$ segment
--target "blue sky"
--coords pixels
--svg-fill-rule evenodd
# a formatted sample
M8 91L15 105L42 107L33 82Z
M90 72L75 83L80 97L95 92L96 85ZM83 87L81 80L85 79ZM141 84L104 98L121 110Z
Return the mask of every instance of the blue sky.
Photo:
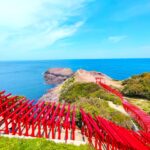
M31 0L0 0L0 60L30 60L59 59L102 58L150 58L150 0Z

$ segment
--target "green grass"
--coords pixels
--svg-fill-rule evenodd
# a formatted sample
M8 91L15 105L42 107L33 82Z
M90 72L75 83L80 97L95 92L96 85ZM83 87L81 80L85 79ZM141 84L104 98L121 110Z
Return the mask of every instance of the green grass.
M107 101L111 101L115 104L121 104L121 102L120 100L117 96L113 96L115 95L109 93L102 88L98 85L95 83L77 83L79 82L73 83L71 81L71 84L67 82L63 85L60 96L60 101L64 100L65 102L72 103L77 101L84 97L85 98L99 98L103 99Z
M76 102L75 101L75 106L76 104L77 108L80 108L84 109L85 112L90 113L93 117L96 116L100 115L100 116L105 118L119 125L127 128L130 129L132 128L132 123L130 117L129 117L114 109L110 107L109 106L107 101L101 99L95 98L85 99L87 98L81 98L80 101ZM81 126L80 122L81 118L80 114L79 109L77 111L78 124L79 128Z
M0 150L90 150L91 148L87 145L83 145L77 146L69 144L63 144L57 143L57 144L51 141L49 141L45 139L22 139L12 138L0 137Z

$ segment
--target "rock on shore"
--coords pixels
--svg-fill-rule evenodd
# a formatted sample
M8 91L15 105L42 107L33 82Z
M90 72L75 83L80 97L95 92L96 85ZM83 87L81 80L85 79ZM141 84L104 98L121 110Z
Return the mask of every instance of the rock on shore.
M48 92L44 94L39 100L39 101L52 102L58 102L59 101L59 97L61 89L61 86L60 85L58 86L47 91Z
M68 78L73 75L73 71L71 69L67 68L50 68L52 69L48 69L44 74L44 77L47 84L59 84L63 82Z

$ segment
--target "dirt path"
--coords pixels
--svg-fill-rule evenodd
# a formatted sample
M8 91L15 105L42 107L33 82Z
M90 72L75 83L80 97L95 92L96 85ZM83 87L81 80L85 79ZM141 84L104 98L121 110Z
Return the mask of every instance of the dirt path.
M110 107L116 110L117 110L122 113L128 116L129 116L127 112L124 110L123 106L119 105L115 105L113 102L109 101L108 103Z

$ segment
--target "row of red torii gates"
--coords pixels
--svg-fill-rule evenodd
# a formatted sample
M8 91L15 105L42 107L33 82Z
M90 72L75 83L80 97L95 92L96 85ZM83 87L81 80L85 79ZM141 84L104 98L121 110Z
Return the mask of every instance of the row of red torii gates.
M101 78L96 78L96 83L98 84L105 89L110 92L119 97L125 110L137 121L146 132L150 132L150 115L149 115L142 110L128 102L128 101L124 99L123 95L117 90L112 88L104 83L103 79Z
M0 93L0 134L9 134L22 136L22 135L26 136L37 137L43 137L53 139L62 139L69 140L67 139L75 140L75 133L77 127L76 124L76 107L69 104L61 104L40 102L36 103L32 101L27 100L24 98L17 100L17 96L11 96L11 94L5 94L5 90ZM80 112L82 120L81 132L83 136L87 138L89 143L97 150L106 149L121 149L126 150L130 149L141 150L150 150L150 116L143 111L136 107L132 105L127 101L123 97L121 93L102 82L100 78L96 78L96 83L108 91L116 95L121 99L123 106L128 113L140 124L143 129L136 132L119 126L110 121L105 119L100 116L95 116L94 118L89 114L87 113L81 108ZM61 136L63 132L64 136Z
M56 138L55 135L55 128L57 128L58 134L58 139L61 139L61 127L62 125L65 130L65 138L67 141L68 137L68 129L72 128L72 140L76 139L75 138L75 126L76 128L75 119L76 112L75 110L75 106L71 107L70 105L63 104L63 105L52 103L39 102L35 104L34 100L30 101L23 98L19 100L16 100L17 96L11 97L10 98L10 94L4 95L3 96L4 91L3 90L0 94L0 118L1 116L0 125L2 126L0 131L6 133L4 134L9 134L11 131L12 135L16 135L15 134L22 136L21 135L36 137L43 137L42 132L43 131L44 132L44 136L45 138L49 138L49 128L51 132L51 137L52 139Z

